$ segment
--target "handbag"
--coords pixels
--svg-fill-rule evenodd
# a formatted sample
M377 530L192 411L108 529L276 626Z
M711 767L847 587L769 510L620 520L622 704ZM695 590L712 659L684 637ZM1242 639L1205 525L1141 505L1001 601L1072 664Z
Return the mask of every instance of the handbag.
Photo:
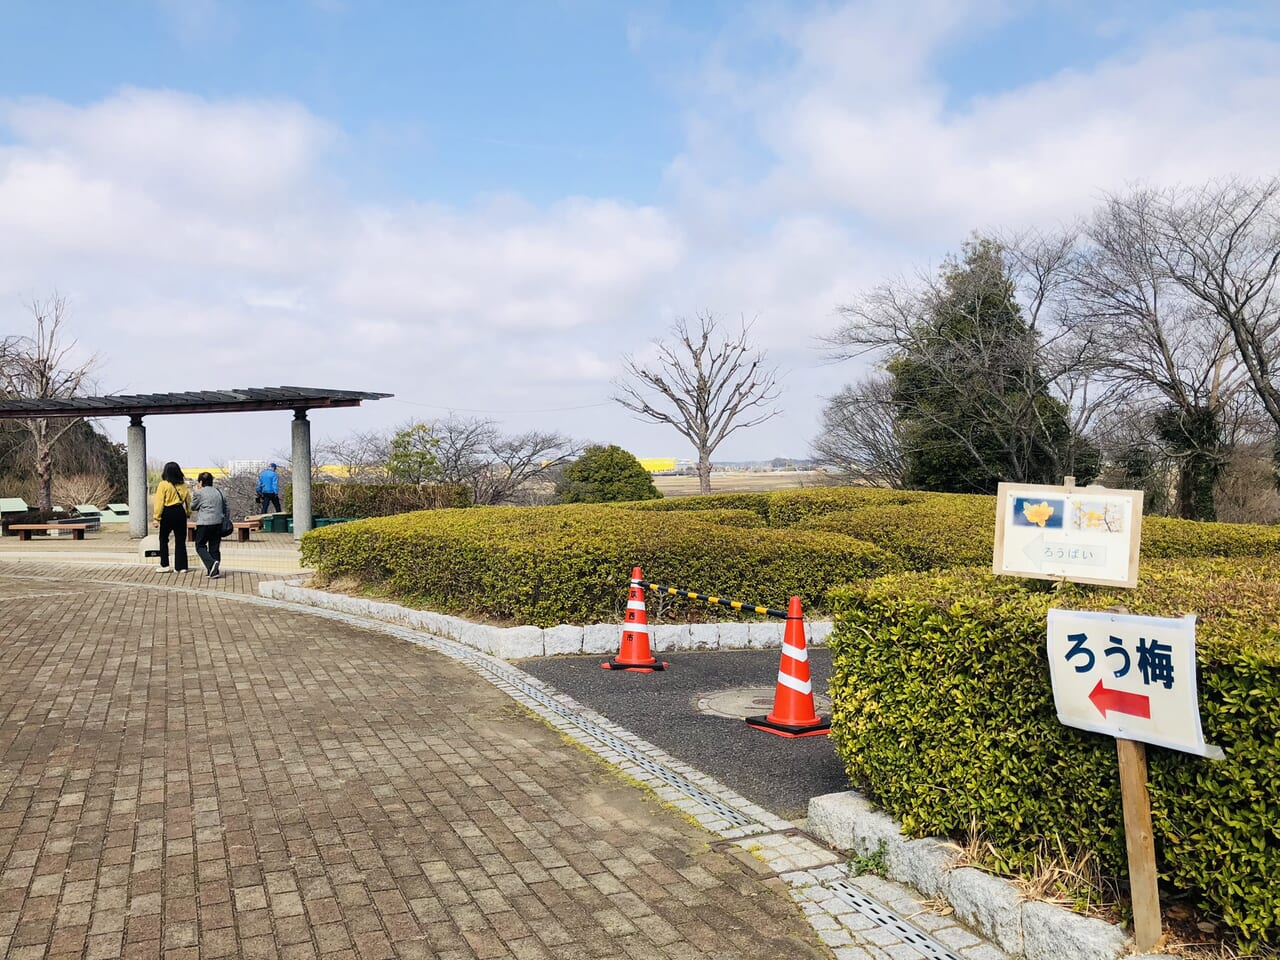
M234 530L233 522L231 518L225 494L220 491L219 492L222 497L223 511L220 532L223 537L229 536Z

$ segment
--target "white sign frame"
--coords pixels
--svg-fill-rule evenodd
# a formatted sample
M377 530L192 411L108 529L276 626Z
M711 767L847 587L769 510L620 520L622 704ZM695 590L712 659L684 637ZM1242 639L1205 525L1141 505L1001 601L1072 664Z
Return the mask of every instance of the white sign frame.
M1142 490L1117 490L1096 486L999 483L997 494L997 511L992 570L994 574L1132 588L1137 586L1143 499ZM1049 512L1041 520L1036 511L1042 506Z
M1049 608L1045 645L1058 718L1064 725L1220 760L1222 750L1205 742L1200 718L1195 652L1195 615L1171 618ZM1169 687L1158 681L1148 682L1142 671L1138 641L1149 646L1159 644L1167 659ZM1148 716L1129 712L1129 707L1141 711L1144 700ZM1071 640L1082 633L1088 638L1084 641Z

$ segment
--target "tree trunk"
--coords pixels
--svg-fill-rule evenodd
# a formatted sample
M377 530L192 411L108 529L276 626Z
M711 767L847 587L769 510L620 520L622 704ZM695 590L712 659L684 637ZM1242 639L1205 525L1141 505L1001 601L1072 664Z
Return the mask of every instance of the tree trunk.
M53 461L51 445L48 440L47 425L42 422L36 440L36 457L39 509L43 511L50 511L52 507L52 493Z
M708 456L704 454L699 457L697 468L697 472L699 480L699 488L700 494L706 495L711 493L711 484L710 480L711 466Z
M1187 457L1179 464L1177 491L1177 516L1183 519L1202 521L1216 521L1216 507L1214 497L1214 488L1219 469L1213 453L1197 452Z

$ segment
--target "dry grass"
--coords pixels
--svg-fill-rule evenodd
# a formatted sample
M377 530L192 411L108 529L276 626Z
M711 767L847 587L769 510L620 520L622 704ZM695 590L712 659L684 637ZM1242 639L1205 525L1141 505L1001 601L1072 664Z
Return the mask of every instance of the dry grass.
M759 492L831 485L831 478L825 473L809 471L744 471L738 472L718 471L711 474L712 494ZM653 481L658 490L666 497L699 495L698 477L692 476L654 476Z
M995 846L988 841L974 823L964 843L955 845L959 852L959 865L972 866L1009 880L1017 888L1024 899L1048 902L1067 907L1075 912L1113 922L1120 919L1122 895L1116 880L1103 875L1092 853L1071 855L1059 841L1056 850L1047 844L1035 857L1034 867L1024 870L1014 870Z

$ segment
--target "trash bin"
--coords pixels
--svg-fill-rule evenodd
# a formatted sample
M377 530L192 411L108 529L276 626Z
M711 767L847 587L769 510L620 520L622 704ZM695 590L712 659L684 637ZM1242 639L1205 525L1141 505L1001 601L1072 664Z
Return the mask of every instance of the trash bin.
M291 526L291 519L288 514L282 513L268 515L263 517L262 522L262 527L265 532L281 533L286 532Z

